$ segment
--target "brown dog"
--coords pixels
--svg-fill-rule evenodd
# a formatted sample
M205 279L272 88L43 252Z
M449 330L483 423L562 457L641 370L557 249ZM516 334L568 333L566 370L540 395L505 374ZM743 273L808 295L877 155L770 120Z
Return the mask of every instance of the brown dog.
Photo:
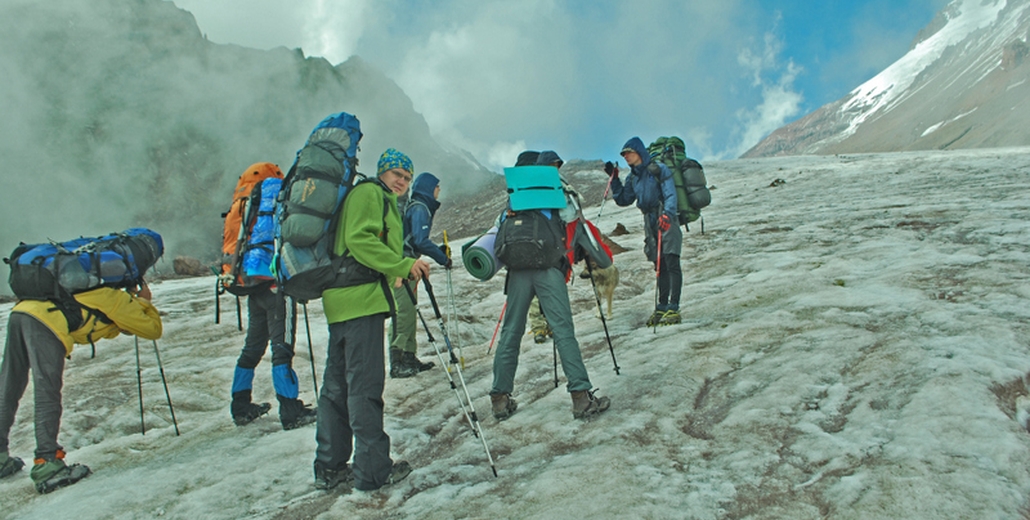
M579 276L584 279L590 279L591 272L593 273L593 286L598 299L607 301L607 318L612 319L612 308L614 292L619 282L620 277L618 268L614 263L608 268L599 268L591 259L586 260L592 263L590 272L585 267ZM597 313L600 314L600 308Z

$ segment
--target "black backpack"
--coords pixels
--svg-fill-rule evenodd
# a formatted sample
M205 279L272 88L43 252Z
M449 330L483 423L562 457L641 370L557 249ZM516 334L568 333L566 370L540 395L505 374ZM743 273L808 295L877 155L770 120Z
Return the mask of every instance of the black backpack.
M564 224L558 216L556 211L552 211L552 215L549 219L541 210L524 210L507 216L499 226L494 245L495 256L510 270L535 270L556 267L561 268L566 258L566 237Z

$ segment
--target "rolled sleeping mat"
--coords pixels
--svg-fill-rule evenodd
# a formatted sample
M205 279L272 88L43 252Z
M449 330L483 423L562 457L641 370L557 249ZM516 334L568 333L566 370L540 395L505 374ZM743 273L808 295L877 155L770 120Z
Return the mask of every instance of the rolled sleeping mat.
M494 243L498 229L496 225L479 237L462 246L462 261L467 271L474 277L482 281L490 280L504 265L494 255Z

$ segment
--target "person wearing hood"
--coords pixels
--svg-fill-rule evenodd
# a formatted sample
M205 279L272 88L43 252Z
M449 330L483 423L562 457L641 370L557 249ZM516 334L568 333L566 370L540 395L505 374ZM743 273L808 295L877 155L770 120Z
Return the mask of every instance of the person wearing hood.
M636 202L644 217L645 241L644 251L648 260L655 264L658 271L658 296L655 310L646 323L648 327L659 325L671 325L680 323L679 304L682 286L682 273L680 263L682 243L682 232L678 226L677 197L672 174L665 165L657 161L652 161L645 145L639 137L633 137L625 143L620 153L632 169L624 184L619 178L617 169L613 170L611 182L612 198L618 206L628 206ZM661 252L657 251L660 234Z
M410 198L406 205L403 216L404 244L404 256L408 258L419 258L423 255L428 256L442 266L449 269L452 263L445 253L444 248L433 243L429 238L435 214L440 205L438 200L440 191L439 179L431 173L423 172L413 182ZM417 347L416 335L417 325L417 308L408 293L406 287L394 288L394 297L397 304L397 318L391 334L390 359L390 378L409 378L436 365L431 362L423 362L416 357ZM412 292L417 297L417 284L411 284Z

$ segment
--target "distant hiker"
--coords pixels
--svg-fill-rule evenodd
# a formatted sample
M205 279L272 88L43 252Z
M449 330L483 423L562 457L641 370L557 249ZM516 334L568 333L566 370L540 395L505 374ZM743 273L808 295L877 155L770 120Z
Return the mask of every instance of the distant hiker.
M80 314L81 325L71 331L65 313L52 301L22 299L13 307L8 321L6 346L0 373L0 479L13 474L23 467L23 461L8 454L9 436L19 403L28 383L31 368L34 393L36 446L34 464L30 476L38 492L45 493L75 483L92 473L86 465L78 464L66 465L64 448L57 441L62 411L62 392L65 357L70 358L74 344L89 344L99 339L116 337L123 332L156 341L162 334L162 322L157 309L150 303L151 291L141 278L139 287L125 291L109 287L102 287L73 295L79 308L74 311Z
M679 303L683 280L680 262L683 233L678 224L676 189L673 180L672 174L664 164L657 163L659 173L655 175L648 167L651 161L647 148L638 136L626 141L621 153L631 167L631 172L624 185L619 178L617 169L613 170L611 182L613 200L620 206L628 206L635 201L644 218L645 240L644 251L647 258L659 268L657 302L654 312L646 322L646 326L680 324ZM656 253L657 245L660 241L661 247L660 258Z
M337 224L334 248L335 253L346 258L343 272L347 273L339 286L323 291L323 307L329 326L328 354L319 403L316 435L315 488L327 490L352 479L357 490L373 490L403 479L412 471L407 461L393 462L389 455L390 439L383 429L385 371L384 348L384 319L395 311L391 286L398 287L402 279L418 280L429 275L429 264L422 260L403 257L403 226L396 198L407 191L412 179L412 162L405 154L390 148L379 157L376 179L358 183L345 198ZM347 464L353 452L353 466Z
M607 410L610 405L610 398L594 396L576 337L566 283L568 273L571 269L565 251L565 225L557 209L526 209L513 212L510 199L508 208L502 216L494 251L507 267L505 284L506 308L493 366L494 376L491 391L492 413L497 420L507 419L517 410L517 403L512 397L521 339L524 333L531 300L536 297L553 331L555 345L567 380L567 389L572 395L574 418L588 418ZM526 244L543 245L544 251L520 251ZM529 236L519 233L532 233L533 240L526 240Z
M404 257L419 259L422 255L428 256L444 267L450 267L451 261L444 252L443 247L433 243L429 238L434 216L440 205L438 199L440 191L439 179L429 172L422 172L414 181L409 199L405 207L403 218L404 240ZM434 366L433 362L423 362L416 357L417 347L416 335L417 323L417 309L404 286L394 289L394 298L397 308L397 316L391 337L390 358L390 377L395 378L404 378L411 377ZM412 293L417 295L417 283L411 283Z
M280 422L286 431L315 422L316 412L300 400L297 374L292 367L295 344L296 304L292 298L288 300L277 287L270 267L272 260L275 204L284 176L276 164L264 162L251 165L240 175L232 206L227 213L223 233L223 274L221 280L226 290L238 296L247 296L248 326L243 348L236 364L231 390L231 415L236 426L244 426L271 410L270 403L252 403L252 393L255 371L270 343L272 351L272 381L279 407Z

